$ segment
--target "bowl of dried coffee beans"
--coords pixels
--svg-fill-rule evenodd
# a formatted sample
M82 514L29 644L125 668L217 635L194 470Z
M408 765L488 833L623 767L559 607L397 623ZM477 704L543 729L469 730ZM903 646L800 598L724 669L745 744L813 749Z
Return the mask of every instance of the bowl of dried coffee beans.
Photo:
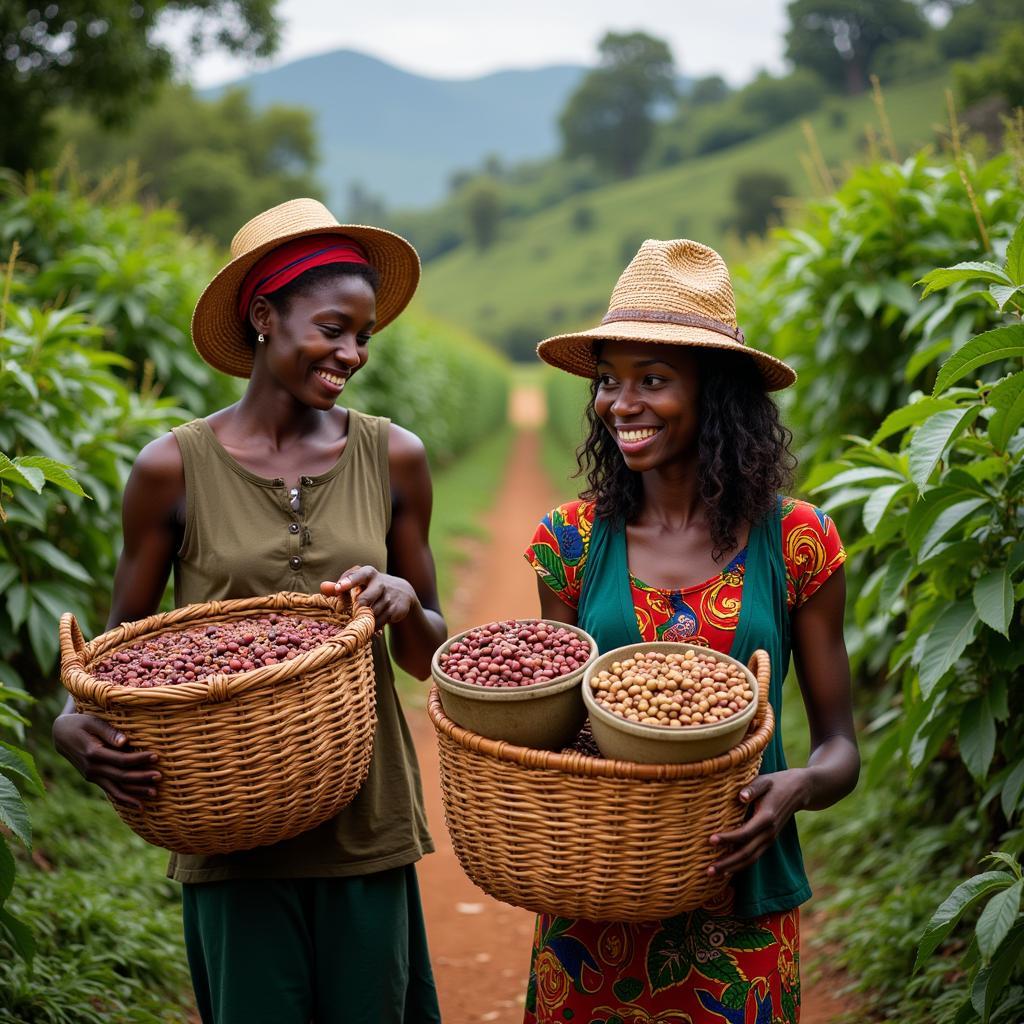
M431 670L445 714L458 725L485 737L536 749L559 750L574 741L587 715L579 687L585 670L598 653L593 637L576 627L546 619L509 619L477 626L453 636L435 651Z
M595 742L604 757L642 763L687 763L717 757L742 741L755 715L759 697L756 677L745 665L730 656L686 643L650 642L617 648L594 660L585 671L582 690Z

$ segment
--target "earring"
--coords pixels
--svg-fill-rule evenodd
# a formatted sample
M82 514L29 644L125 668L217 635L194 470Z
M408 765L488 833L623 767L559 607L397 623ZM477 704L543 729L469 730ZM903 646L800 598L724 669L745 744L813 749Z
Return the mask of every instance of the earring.
M257 338L258 344L266 344L266 339L263 333L259 333Z

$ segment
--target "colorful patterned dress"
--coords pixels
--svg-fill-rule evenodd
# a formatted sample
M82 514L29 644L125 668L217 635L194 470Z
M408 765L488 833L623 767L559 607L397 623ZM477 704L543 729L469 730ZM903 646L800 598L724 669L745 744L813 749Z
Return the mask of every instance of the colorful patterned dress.
M641 924L595 922L540 915L537 920L526 1005L525 1024L552 1024L568 1021L587 1024L795 1024L799 1018L799 911L796 907L749 920L733 916L729 890L719 902L665 921ZM713 579L679 590L658 589L629 576L638 629L644 640L685 641L729 653L738 620L746 558L744 549ZM805 502L787 498L782 505L782 537L790 611L805 603L845 560L845 552L833 523L822 511ZM571 608L578 608L594 512L593 503L576 501L558 507L543 518L525 555L542 580Z

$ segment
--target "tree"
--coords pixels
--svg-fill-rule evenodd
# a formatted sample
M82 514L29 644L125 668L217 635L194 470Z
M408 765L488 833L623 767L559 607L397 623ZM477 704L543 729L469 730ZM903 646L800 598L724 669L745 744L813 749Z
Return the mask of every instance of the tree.
M496 239L502 212L500 197L496 185L487 179L481 178L475 180L466 190L465 200L470 232L474 242L479 249L487 249Z
M627 34L607 33L599 44L600 65L587 75L570 98L559 120L566 157L589 156L621 178L635 173L654 136L654 111L658 103L674 98L676 94L674 62L667 44L644 33L636 32Z
M903 39L921 38L929 27L921 9L910 0L792 0L788 7L790 26L786 35L787 57L795 66L816 72L831 85L853 94L864 91L873 56L880 46Z
M997 52L987 54L970 64L958 64L955 69L955 78L961 101L966 105L972 105L992 96L1001 96L1011 108L1024 106L1024 28L1017 27L1002 34Z
M105 126L125 123L143 104L152 100L158 87L173 71L174 58L167 44L156 37L166 14L191 14L193 21L190 43L194 55L214 45L234 53L268 56L277 45L279 28L274 12L275 0L135 0L52 0L44 5L33 0L5 0L0 6L0 104L5 125L0 137L0 164L22 172L45 161L52 136L51 112L64 103L90 111Z
M721 102L730 96L731 90L727 82L720 75L712 75L695 80L685 98L685 102L688 106L695 107Z
M230 89L214 100L201 99L188 85L166 85L159 91L146 115L122 129L104 129L93 116L63 110L55 119L60 142L74 146L80 169L94 180L131 161L143 179L142 192L146 198L177 205L188 224L227 243L239 225L263 209L299 195L319 196L320 190L313 173L318 157L313 116L305 109L275 105L260 111L254 110L244 89Z
M770 227L780 222L782 209L780 199L793 194L787 177L772 171L753 170L740 174L735 180L732 194L734 213L726 226L734 228L743 238L752 235L764 236Z
M822 98L821 82L817 75L805 70L797 70L786 76L777 78L764 71L760 72L738 95L740 109L758 120L766 127L784 122L815 109L820 105Z

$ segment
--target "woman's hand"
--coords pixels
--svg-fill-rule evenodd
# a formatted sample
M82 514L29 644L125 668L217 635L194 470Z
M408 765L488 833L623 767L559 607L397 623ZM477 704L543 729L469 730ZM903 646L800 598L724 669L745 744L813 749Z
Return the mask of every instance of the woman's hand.
M358 587L362 590L356 599L357 603L367 606L373 611L378 628L403 621L420 603L414 588L407 580L381 572L372 566L354 566L347 571L335 582L322 582L320 592L326 596L336 596Z
M76 767L83 777L99 786L114 802L138 809L142 807L141 800L156 795L155 785L160 779L159 773L153 769L158 756L150 752L128 750L125 736L100 719L86 714L67 712L57 717L53 726L53 739L56 749Z
M794 814L808 806L810 799L811 778L807 769L796 768L758 776L738 794L740 801L752 807L754 811L743 826L732 831L717 833L711 836L711 843L717 847L724 847L732 849L707 870L710 876L730 875L753 864L771 845Z

